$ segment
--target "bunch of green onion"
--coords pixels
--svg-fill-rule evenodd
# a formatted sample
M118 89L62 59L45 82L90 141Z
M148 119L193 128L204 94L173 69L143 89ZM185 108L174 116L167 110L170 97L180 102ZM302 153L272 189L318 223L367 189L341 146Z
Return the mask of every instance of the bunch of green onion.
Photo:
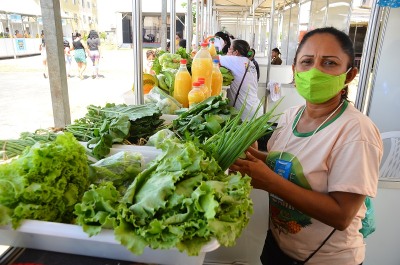
M274 111L281 101L283 99L280 99L271 110L257 118L255 114L251 118L246 118L243 122L241 119L245 104L244 103L238 114L233 119L229 120L225 126L217 133L208 139L204 144L205 150L213 156L224 171L228 169L234 162L237 159L255 142L260 138L268 134L273 132L273 126L277 121L281 114L274 114ZM262 106L262 100L255 113L257 113Z

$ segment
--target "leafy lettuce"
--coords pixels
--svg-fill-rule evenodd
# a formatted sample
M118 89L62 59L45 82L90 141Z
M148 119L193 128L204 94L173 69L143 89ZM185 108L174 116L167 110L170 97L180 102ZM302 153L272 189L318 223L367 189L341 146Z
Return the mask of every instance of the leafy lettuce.
M136 255L142 254L146 246L155 249L165 249L176 248L191 255L198 255L202 247L213 238L217 239L221 245L232 246L247 224L253 209L251 200L249 196L251 189L249 176L242 177L239 173L227 175L223 172L214 159L209 157L192 142L180 143L173 139L167 139L158 145L164 152L150 163L146 169L137 176L124 194L120 193L113 187L111 182L97 187L93 185L83 198L83 202L75 206L78 222L90 236L99 233L102 227L114 226L115 239Z
M17 228L23 219L31 219L67 223L71 223L74 217L73 212L75 204L80 201L84 193L89 187L87 158L84 147L80 145L73 135L68 133L58 135L55 141L44 143L38 142L31 147L26 149L19 158L13 160L9 163L0 165L0 224L7 224L11 222L14 228Z

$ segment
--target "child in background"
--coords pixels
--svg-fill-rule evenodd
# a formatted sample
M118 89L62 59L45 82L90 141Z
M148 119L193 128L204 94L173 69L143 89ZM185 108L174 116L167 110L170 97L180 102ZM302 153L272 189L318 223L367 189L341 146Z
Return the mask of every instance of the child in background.
M145 66L144 71L145 73L154 74L156 73L151 69L153 65L153 62L155 58L155 51L153 50L149 50L146 52L146 56L147 62Z

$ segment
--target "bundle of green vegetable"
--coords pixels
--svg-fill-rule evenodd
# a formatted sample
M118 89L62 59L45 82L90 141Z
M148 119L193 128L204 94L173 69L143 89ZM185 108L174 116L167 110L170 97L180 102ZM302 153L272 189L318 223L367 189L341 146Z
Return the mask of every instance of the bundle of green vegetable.
M150 103L142 105L127 105L123 104L117 105L108 103L105 107L97 107L92 105L88 106L88 112L83 118L76 120L72 125L67 125L65 129L70 132L80 141L88 142L87 147L92 151L92 155L99 159L104 158L109 153L113 143L121 143L126 142L138 144L141 139L145 139L152 135L157 131L158 127L162 125L163 121L160 117L162 114L156 104Z
M172 129L176 134L182 138L189 139L197 138L201 143L219 131L225 126L226 122L239 113L233 107L229 106L229 100L225 99L223 100L221 96L215 96L207 99L185 112L179 115L177 119L173 120Z
M231 84L234 79L234 77L231 71L227 68L223 66L220 67L220 72L222 73L223 79L223 86L227 86L231 85Z
M6 160L22 154L22 153L26 148L31 146L38 142L48 142L52 141L56 138L57 134L54 132L48 130L38 129L34 133L26 132L21 133L19 139L14 139L0 140L0 159Z
M92 185L89 191L85 193L82 202L76 205L77 221L89 235L94 235L100 232L102 228L114 228L115 239L136 255L142 254L145 247L149 246L154 249L169 249L174 247L191 255L198 255L203 245L215 237L223 246L232 246L248 223L252 208L252 202L249 196L251 189L249 177L238 174L225 175L214 159L208 158L204 152L197 147L192 142L180 143L175 139L168 139L159 144L164 152L135 178L125 194L120 194L111 182L104 183L98 186Z
M12 223L13 227L17 228L23 219L29 219L67 223L71 223L74 217L73 212L75 204L81 201L82 196L89 187L87 158L84 147L78 143L71 133L59 134L53 142L43 143L38 142L31 147L26 149L21 156L8 163L0 164L0 225Z
M242 122L241 118L245 105L244 103L238 115L233 118L232 120L228 121L224 128L205 141L203 148L216 159L221 168L224 170L228 169L230 165L232 165L236 159L240 157L249 146L262 137L273 131L272 127L276 122L280 114L276 115L274 113L275 109L280 103L282 99L281 98L270 111L257 118L256 116L250 117ZM255 113L257 113L258 109L262 107L262 103L260 103Z

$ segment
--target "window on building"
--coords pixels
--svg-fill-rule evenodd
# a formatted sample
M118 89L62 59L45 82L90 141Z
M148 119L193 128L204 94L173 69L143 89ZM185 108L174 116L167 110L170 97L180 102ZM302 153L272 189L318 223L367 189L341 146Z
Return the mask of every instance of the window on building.
M72 0L74 5L78 4L77 3L77 0Z
M87 4L87 8L90 8L90 2L88 0Z
M85 23L87 23L86 20L86 16L84 14L82 17L83 23L87 24Z
M84 0L82 0L82 7L84 8L85 7L85 3Z

